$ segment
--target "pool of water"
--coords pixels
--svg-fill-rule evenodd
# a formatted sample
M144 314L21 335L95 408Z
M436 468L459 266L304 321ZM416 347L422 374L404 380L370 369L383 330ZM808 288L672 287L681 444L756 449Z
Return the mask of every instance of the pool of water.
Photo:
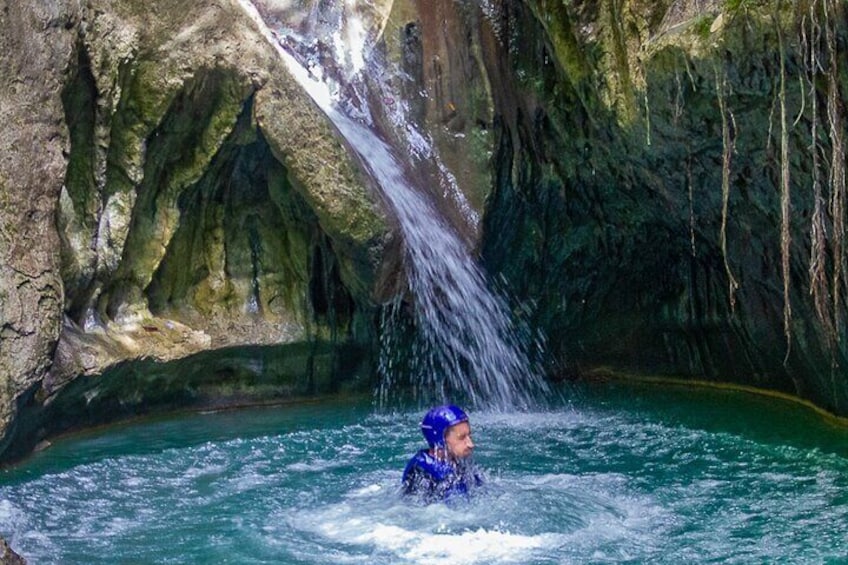
M848 557L848 432L796 405L739 393L607 385L569 391L570 402L559 409L513 414L471 412L477 464L484 469L487 483L466 502L420 506L403 499L397 490L403 465L423 441L417 430L421 409L389 413L375 409L368 399L191 415L120 426L67 438L16 467L0 471L0 534L31 563L295 563L299 564L404 563L667 563L840 562Z

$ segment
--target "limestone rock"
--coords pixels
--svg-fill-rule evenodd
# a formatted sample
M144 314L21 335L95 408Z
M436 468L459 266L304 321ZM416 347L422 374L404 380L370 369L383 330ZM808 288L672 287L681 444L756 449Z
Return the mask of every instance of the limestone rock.
M37 424L78 378L96 378L111 367L133 360L171 361L221 347L330 342L337 352L370 349L373 336L374 292L390 228L360 170L308 96L295 86L266 33L234 2L213 0L189 3L160 0L140 8L134 1L5 5L2 14L3 46L0 113L7 126L0 135L0 198L2 202L0 309L3 318L0 384L0 455L12 439L32 446L38 437L22 438L23 430L44 434ZM334 364L303 362L304 378L327 378L311 371L331 370ZM361 366L351 365L351 377L371 370L362 354L354 354ZM171 404L155 391L138 390L141 396ZM67 413L65 425L74 426L74 414Z
M5 565L26 565L26 560L24 559L8 546L7 542L0 537L0 564Z
M7 433L16 416L19 399L33 389L48 370L60 329L63 295L59 267L59 240L54 223L55 207L62 186L68 142L60 95L64 79L64 72L72 51L76 18L72 2L47 2L23 3L4 1L0 7L0 116L4 127L0 129L0 323L0 453L7 442Z

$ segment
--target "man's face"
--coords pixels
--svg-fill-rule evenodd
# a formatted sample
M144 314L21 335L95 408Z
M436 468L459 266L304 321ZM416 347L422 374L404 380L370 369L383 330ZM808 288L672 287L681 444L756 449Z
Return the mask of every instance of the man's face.
M471 435L471 429L468 422L462 422L449 428L445 435L445 443L447 452L449 456L455 459L465 459L471 455L474 447Z

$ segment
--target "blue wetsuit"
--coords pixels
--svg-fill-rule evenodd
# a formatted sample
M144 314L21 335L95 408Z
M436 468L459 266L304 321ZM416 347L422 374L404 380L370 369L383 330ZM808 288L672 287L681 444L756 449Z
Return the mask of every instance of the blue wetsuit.
M467 462L453 462L439 461L431 455L427 449L421 449L409 460L404 471L402 481L403 493L407 495L418 495L426 502L432 502L446 500L457 495L467 496L470 488L482 485L482 480L472 464Z

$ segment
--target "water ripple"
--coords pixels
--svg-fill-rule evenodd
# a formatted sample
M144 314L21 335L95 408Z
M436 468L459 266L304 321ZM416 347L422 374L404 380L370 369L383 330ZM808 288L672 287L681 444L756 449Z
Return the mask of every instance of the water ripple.
M844 558L848 518L848 462L839 449L842 431L826 441L827 430L815 429L814 439L747 434L734 426L714 427L710 419L664 413L660 399L655 410L631 409L625 400L537 413L471 413L478 460L487 481L465 504L410 506L399 494L399 476L407 457L420 446L417 412L373 413L366 407L348 412L336 406L311 407L305 419L293 421L291 413L254 412L255 416L198 415L142 433L134 426L57 445L21 467L0 473L0 533L33 563L111 563L115 554L130 562L349 563L552 563L828 561ZM178 436L195 421L217 439L204 441L199 433Z

